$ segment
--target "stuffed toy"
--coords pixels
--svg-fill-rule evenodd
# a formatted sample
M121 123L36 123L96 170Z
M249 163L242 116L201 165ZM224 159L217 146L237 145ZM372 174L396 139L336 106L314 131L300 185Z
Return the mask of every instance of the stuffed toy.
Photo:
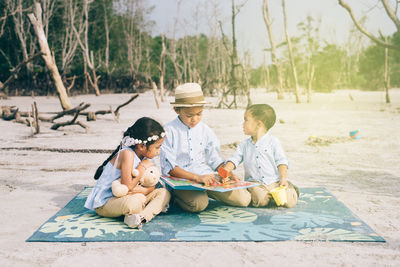
M144 167L144 172L140 179L139 184L144 187L149 187L153 186L157 184L159 180L161 175L159 170L158 169L151 161L146 159L146 160L141 161L140 166ZM117 197L121 197L127 195L129 190L127 186L123 184L121 184L121 178L120 178L112 182L112 191L114 196ZM132 176L135 177L139 176L139 170L137 169L132 169Z

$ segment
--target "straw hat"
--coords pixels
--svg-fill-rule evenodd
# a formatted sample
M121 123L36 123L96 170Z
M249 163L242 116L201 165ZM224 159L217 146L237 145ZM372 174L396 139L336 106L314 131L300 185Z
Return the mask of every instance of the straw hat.
M175 102L171 102L171 104L175 107L189 107L200 106L211 103L206 102L200 85L196 83L186 83L176 87L175 92Z

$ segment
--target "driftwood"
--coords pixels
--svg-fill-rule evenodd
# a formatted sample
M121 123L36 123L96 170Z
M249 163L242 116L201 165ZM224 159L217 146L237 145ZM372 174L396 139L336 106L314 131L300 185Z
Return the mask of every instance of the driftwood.
M87 116L87 121L97 120L96 119L96 115L99 115L112 114L114 118L118 123L119 121L119 114L120 116L119 110L123 107L127 105L137 98L139 95L137 94L133 94L130 99L117 107L114 111L110 105L110 110L100 110L93 112L82 112L81 115L83 115Z
M49 112L54 115L50 117L45 117L39 114L38 109L36 102L32 103L32 111L24 112L19 111L19 109L14 106L0 106L0 117L4 120L10 121L13 120L18 123L26 124L27 126L31 127L32 134L40 132L40 121L45 122L53 123L50 129L56 130L61 127L72 125L78 125L87 130L89 127L85 124L77 120L80 114L87 117L87 121L96 120L96 115L113 114L115 120L119 122L120 109L130 103L140 95L136 94L131 96L129 100L120 105L114 110L110 106L110 110L101 110L89 112L82 112L90 106L90 104L82 102L77 106L73 108L59 112ZM68 115L73 117L73 119L65 122L56 122L54 121ZM21 117L27 117L24 119Z
M76 121L78 117L81 110L82 109L77 109L77 110L72 120L65 122L52 124L54 125L51 128L51 129L56 130L60 127L63 127L69 125L78 125L87 130L88 128L88 126L78 121ZM85 106L82 106L82 108L85 108Z
M32 105L32 113L33 121L33 125L36 131L35 132L36 134L40 133L40 125L39 121L40 121L39 119L38 110L36 101L34 101L34 103Z
M54 123L53 125L51 129L55 130L62 126L73 125L78 125L88 130L88 126L76 120L78 117L81 111L89 107L90 104L81 103L80 105L72 109L63 111L58 113L54 116L50 118L47 118L39 115L37 104L35 101L32 105L32 117L30 112L20 112L19 109L11 106L3 106L1 107L3 119L9 121L13 120L18 123L26 124L27 126L31 127L33 135L40 133L40 121L42 121ZM56 123L53 121L64 116L64 115L72 114L75 116L72 120L66 122ZM27 117L26 119L22 119L22 117Z

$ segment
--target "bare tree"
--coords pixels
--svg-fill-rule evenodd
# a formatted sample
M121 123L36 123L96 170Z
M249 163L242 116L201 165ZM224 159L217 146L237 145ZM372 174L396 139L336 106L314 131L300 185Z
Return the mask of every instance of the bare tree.
M286 9L285 0L282 0L282 6L284 22L285 33L288 46L289 55L290 59L291 66L295 84L295 89L296 103L300 103L299 92L299 87L297 73L296 67L294 59L292 46L291 39L288 32L287 20Z
M85 65L91 70L91 75L85 71L85 74L94 90L96 95L99 96L100 92L98 85L98 81L100 77L96 73L96 68L94 59L94 55L92 50L90 50L88 37L89 25L89 11L90 5L95 0L83 0L83 14L82 12L83 20L83 35L78 31L73 22L71 26L76 36L84 57L85 61Z
M160 82L159 80L160 88L160 94L161 102L164 102L164 90L165 92L164 85L165 66L165 57L166 49L165 44L164 35L161 35L162 49L160 56L160 60L159 63L158 68L160 72Z
M381 33L380 34L381 39L374 35L365 28L356 17L352 9L348 3L342 0L338 0L339 4L348 12L350 16L358 30L378 45L385 48L385 62L384 83L386 98L386 103L390 103L389 90L390 83L390 79L388 63L388 49L400 50L400 46L390 43L388 39L383 37ZM400 33L400 20L397 14L399 9L400 3L398 0L394 1L395 6L396 7L392 8L388 0L380 0L380 1L384 8L388 17L394 24L396 28L398 36Z
M38 38L40 49L43 54L42 56L45 62L47 67L49 70L54 81L55 85L61 105L64 110L69 109L72 107L65 88L58 70L54 57L53 57L48 45L47 39L45 35L43 26L42 21L42 12L41 7L39 3L35 3L34 8L34 13L29 13L28 16L33 26L35 32Z
M19 43L24 61L27 61L30 56L35 52L33 46L33 51L27 51L30 49L26 46L29 44L28 39L31 38L29 31L30 27L29 23L27 24L24 13L24 9L22 0L7 0L10 4L10 9L15 11L12 17L13 21L14 27L15 32L18 37ZM26 66L28 73L32 73L33 67L30 61Z
M305 39L305 52L304 52L306 59L306 72L307 94L307 103L311 103L311 99L312 87L314 78L315 70L315 65L313 59L314 53L318 50L320 43L319 31L321 20L319 19L316 20L316 25L314 25L314 18L310 16L307 16L305 22L300 22L297 26L302 33L301 37Z
M4 28L6 24L8 16L11 14L8 14L13 12L10 9L10 0L7 0L4 4L4 8L1 12L0 17L0 37L2 36L4 32Z
M385 47L385 55L384 74L384 81L385 95L386 103L390 103L389 89L390 87L390 76L389 57L389 51L388 47ZM384 41L388 42L387 39Z
M78 8L78 2L73 0L64 0L64 7L65 5L63 17L64 21L64 33L62 42L61 57L61 69L64 76L67 69L69 65L75 57L78 45L77 35L75 34L73 29ZM78 27L80 34L84 28L82 26ZM83 25L83 23L80 24Z
M240 82L245 81L242 79L238 80L238 76L245 77L244 68L240 63L238 59L237 47L236 30L236 17L239 13L241 9L247 2L247 0L239 5L235 5L235 1L232 0L231 15L232 37L232 46L231 50L226 42L226 38L222 28L222 24L220 21L220 28L222 36L223 43L227 52L228 52L230 60L230 76L229 89L223 92L221 99L218 105L219 108L225 106L228 108L232 107L237 108L237 99L236 99L238 92L239 87L240 89ZM231 103L225 103L229 94L233 94L233 99ZM245 90L249 90L246 87ZM237 68L240 67L240 69Z
M104 63L107 75L108 76L110 75L111 71L110 72L109 56L110 38L110 27L107 9L106 2L108 0L102 0L102 5L104 13L104 22L105 32L106 42L105 55L105 59Z
M269 10L268 1L269 0L263 0L263 16L264 20L267 30L270 44L271 48L270 49L272 62L276 70L278 78L278 90L277 88L278 99L283 99L283 78L281 66L276 54L276 48L275 44L271 25L272 25L271 15Z
M365 28L356 17L352 9L349 4L345 1L341 0L338 0L339 4L340 5L348 12L355 25L358 29L361 32L371 40L377 44L381 46L386 47L390 49L400 50L400 46L392 44L374 35ZM397 30L397 33L400 34L400 21L399 17L397 17L396 13L399 7L400 3L400 1L394 1L395 5L395 8L393 9L390 4L388 0L380 0L390 20L394 23Z

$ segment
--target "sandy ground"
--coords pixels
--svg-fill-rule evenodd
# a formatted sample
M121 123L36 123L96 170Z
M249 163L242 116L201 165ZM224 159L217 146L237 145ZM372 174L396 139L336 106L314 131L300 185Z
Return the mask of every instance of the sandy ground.
M314 94L312 104L295 104L294 97L287 95L285 100L277 102L275 94L267 94L262 90L252 90L253 103L269 103L274 107L281 122L276 124L270 132L280 138L290 162L289 178L300 187L318 186L326 188L385 239L387 243L293 242L230 242L156 243L152 242L124 243L25 243L28 237L86 186L95 184L92 176L97 166L106 158L107 154L63 153L14 149L4 150L8 147L66 148L81 149L115 149L123 131L141 116L150 116L164 123L174 118L175 114L170 105L171 97L157 110L151 93L144 93L132 103L122 109L120 123L115 122L110 114L102 116L95 122L88 123L91 129L87 132L78 126L69 126L56 131L50 130L50 125L42 123L40 134L32 136L29 128L23 125L0 120L0 208L1 212L0 229L0 266L121 266L125 265L142 266L349 266L400 266L400 211L398 207L400 198L400 90L391 90L392 104L385 104L383 92L338 91L330 94ZM222 144L222 154L226 157L233 152L231 144L245 138L242 132L243 110L210 109L205 110L203 120L214 129ZM13 97L7 100L0 100L0 105L14 105L27 112L35 99L41 112L61 110L57 97ZM115 107L130 98L126 95L78 96L71 98L74 106L84 101L93 105L88 110L107 109L110 105ZM359 128L362 138L358 140L348 138L348 132ZM329 145L306 142L313 136ZM209 98L214 103L218 100Z

